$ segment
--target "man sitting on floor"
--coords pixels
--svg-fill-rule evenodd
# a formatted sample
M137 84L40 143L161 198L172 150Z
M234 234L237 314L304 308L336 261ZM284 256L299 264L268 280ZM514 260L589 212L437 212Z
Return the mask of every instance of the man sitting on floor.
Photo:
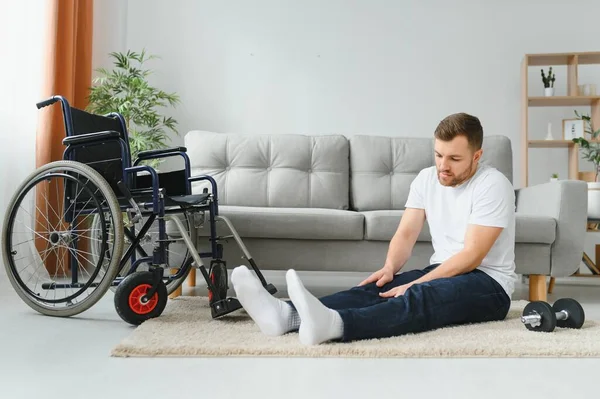
M505 319L508 312L516 278L514 261L515 233L515 195L511 182L497 169L479 163L482 153L483 130L478 118L461 113L451 115L440 122L435 132L435 166L423 169L412 182L404 213L390 244L384 266L357 286L328 296L317 298L308 292L294 270L288 270L286 277L290 302L275 298L264 289L256 276L245 266L234 268L231 280L238 299L246 311L264 333L272 336L298 330L302 344L313 345L333 340L346 341L387 337L430 330L445 326ZM398 273L410 256L425 219L429 225L434 252L426 268Z

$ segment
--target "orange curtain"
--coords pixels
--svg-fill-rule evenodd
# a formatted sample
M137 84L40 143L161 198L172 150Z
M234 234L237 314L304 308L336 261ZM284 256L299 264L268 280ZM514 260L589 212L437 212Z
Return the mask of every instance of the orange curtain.
M42 99L55 95L63 95L72 106L84 109L87 105L88 90L91 85L92 65L93 0L48 0L50 3L46 38L45 53L46 72L43 81L43 90ZM38 167L50 162L61 159L64 148L61 141L65 136L65 132L60 105L56 104L50 107L43 108L40 112L36 146L36 163Z
M42 100L55 95L62 95L68 100L71 106L83 109L87 106L88 89L91 85L92 63L93 0L49 0L44 60L45 64L45 74L43 78ZM36 141L36 167L40 167L53 161L61 160L65 148L61 141L66 136L60 103L40 109ZM46 205L51 206L58 211L63 208L60 205L63 199L62 188L38 185L39 189L36 193L36 202L45 206L37 206L36 219L36 231L43 232L53 229L60 229L66 226L58 226L58 218L55 212L46 213ZM59 275L69 272L56 264L57 260L63 258L58 264L67 266L66 251L57 251L58 255L47 257L45 264L49 273ZM39 251L44 251L49 242L38 236L36 246Z

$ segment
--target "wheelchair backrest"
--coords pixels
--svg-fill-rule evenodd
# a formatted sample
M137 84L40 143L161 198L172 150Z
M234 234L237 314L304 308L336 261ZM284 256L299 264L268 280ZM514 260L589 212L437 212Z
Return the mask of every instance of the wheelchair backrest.
M117 185L118 181L123 180L123 168L130 167L130 154L128 138L126 128L123 127L119 118L94 114L72 107L71 108L71 131L73 135L77 135L105 131L116 131L120 133L125 145L125 155L120 144L116 141L109 141L91 144L75 148L70 154L69 159L86 164L100 173L119 197L123 195Z

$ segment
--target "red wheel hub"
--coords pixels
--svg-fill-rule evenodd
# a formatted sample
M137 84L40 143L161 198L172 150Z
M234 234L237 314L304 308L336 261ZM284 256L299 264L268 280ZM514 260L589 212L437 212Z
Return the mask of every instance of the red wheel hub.
M158 294L156 293L147 301L143 301L143 298L146 294L151 288L151 285L147 284L140 284L133 289L129 296L129 306L131 310L137 314L143 315L149 313L154 310L158 302Z

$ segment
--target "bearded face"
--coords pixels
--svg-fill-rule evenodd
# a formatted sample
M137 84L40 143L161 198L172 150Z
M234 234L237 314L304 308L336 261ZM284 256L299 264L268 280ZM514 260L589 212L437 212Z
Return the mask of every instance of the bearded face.
M482 153L481 149L474 151L469 145L467 138L463 135L458 135L450 141L442 141L438 139L435 140L435 157L438 179L441 185L452 187L456 186L464 182L468 179L475 173L479 159L481 158Z

